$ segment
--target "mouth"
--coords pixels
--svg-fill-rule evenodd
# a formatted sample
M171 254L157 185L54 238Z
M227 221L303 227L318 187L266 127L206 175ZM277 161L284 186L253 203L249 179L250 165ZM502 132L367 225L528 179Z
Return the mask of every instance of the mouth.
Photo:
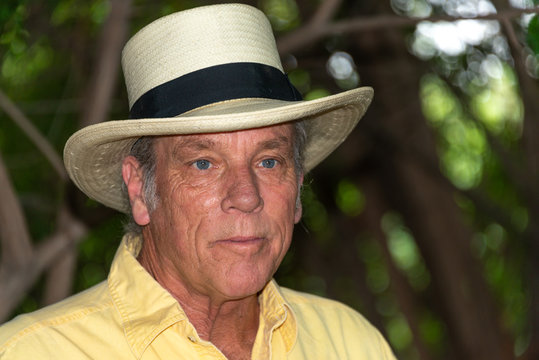
M219 240L218 239L217 243L222 243L241 244L246 244L259 242L264 240L264 238L260 237L251 236L247 237L233 237L225 239Z
M262 237L249 236L247 237L242 236L240 237L233 237L219 240L215 242L215 245L220 246L224 246L237 251L247 251L259 248L263 244L265 243L266 239Z

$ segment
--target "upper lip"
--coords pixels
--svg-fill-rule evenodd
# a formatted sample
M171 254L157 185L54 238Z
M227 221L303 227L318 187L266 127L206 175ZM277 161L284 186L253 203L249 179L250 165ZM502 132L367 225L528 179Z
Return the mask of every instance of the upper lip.
M263 239L262 237L254 236L233 236L223 239L222 239L217 242L246 242L255 240L259 240Z

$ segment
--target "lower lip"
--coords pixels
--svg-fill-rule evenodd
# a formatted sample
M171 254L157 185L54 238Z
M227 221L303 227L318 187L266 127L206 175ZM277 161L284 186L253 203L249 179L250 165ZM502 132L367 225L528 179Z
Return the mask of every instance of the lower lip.
M217 242L217 244L219 244L227 246L231 246L234 248L241 249L243 248L248 249L253 247L254 246L258 246L262 243L264 239L262 238L251 238L253 239L232 240L234 239L228 240L222 240Z

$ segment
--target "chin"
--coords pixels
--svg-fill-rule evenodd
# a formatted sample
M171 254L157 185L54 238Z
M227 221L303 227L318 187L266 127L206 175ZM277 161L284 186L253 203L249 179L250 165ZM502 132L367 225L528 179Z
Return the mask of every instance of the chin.
M252 276L246 275L240 276L233 278L229 277L225 282L225 287L223 291L227 297L231 298L236 299L246 298L253 295L257 296L260 291L265 287L267 283L271 280L271 276L263 276L257 277L250 275Z

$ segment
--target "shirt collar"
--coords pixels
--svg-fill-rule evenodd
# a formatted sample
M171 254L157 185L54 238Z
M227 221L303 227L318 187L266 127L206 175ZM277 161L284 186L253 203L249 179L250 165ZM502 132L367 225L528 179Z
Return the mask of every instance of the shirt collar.
M276 282L272 279L259 295L260 311L260 320L263 325L259 327L259 331L263 337L263 344L270 344L273 333L277 331L281 334L285 347L287 353L291 350L295 343L297 335L296 317L291 307L286 302Z
M187 320L186 315L177 301L161 286L155 280L140 264L136 258L142 246L142 237L126 234L123 238L120 246L114 258L108 278L108 284L112 299L121 317L126 338L137 358L141 356L145 349L158 334L166 328L179 321Z
M158 334L173 324L181 321L185 321L190 324L186 315L180 305L167 290L162 287L140 264L136 258L142 246L142 237L127 233L123 238L120 246L114 258L108 278L108 284L112 299L120 314L126 338L137 358L141 356L146 348ZM259 295L259 300L261 312L260 316L262 327L262 340L264 344L270 344L273 331L279 331L282 336L287 353L291 350L296 340L296 320L291 308L284 299L277 284L272 279Z

